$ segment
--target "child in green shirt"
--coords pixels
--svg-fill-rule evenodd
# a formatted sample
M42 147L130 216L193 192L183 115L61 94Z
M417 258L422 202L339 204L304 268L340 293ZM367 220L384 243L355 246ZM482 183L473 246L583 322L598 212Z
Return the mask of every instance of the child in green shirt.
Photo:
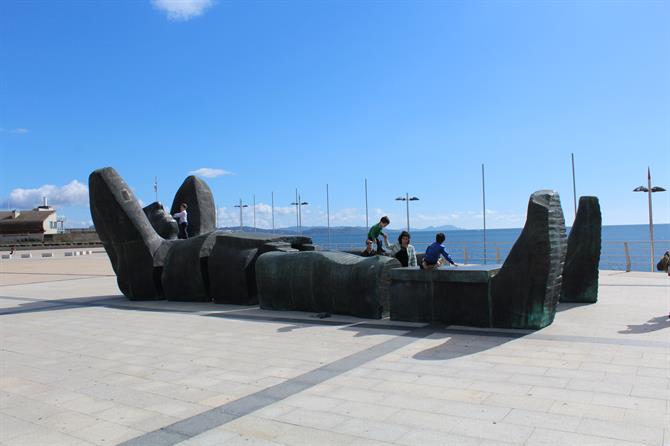
M368 233L368 240L376 241L378 254L383 254L384 252L381 240L379 238L380 234L384 239L388 246L388 236L382 230L391 222L387 216L383 216L377 224L373 225L370 229Z

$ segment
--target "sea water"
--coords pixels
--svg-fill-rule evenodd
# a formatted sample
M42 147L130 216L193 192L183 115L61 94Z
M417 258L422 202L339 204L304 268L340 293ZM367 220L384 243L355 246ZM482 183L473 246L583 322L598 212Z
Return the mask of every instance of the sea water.
M649 225L614 225L602 227L602 243L600 269L627 270L626 246L630 262L630 271L651 271L649 232ZM486 245L484 245L484 230L452 230L444 231L446 238L445 246L457 263L502 263L521 232L521 227L511 229L490 229L486 231ZM366 231L342 233L335 229L328 236L328 230L309 230L308 236L312 237L314 243L328 249L364 249L367 235ZM654 267L665 251L670 251L670 224L654 224L654 244L655 252ZM427 246L435 240L436 231L411 231L411 242L418 252L423 252ZM387 230L390 244L398 240L400 230ZM566 234L570 233L570 228L566 228Z

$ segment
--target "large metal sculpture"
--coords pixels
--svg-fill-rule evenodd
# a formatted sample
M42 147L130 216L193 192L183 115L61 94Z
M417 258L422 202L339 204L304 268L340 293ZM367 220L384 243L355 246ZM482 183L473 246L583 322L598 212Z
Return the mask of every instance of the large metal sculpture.
M113 168L104 168L92 172L89 178L90 205L93 222L112 263L120 290L130 299L164 299L253 305L260 301L261 308L336 313L368 318L379 318L388 314L390 305L400 306L390 311L399 320L434 321L484 326L539 329L553 322L561 287L566 250L565 228L558 192L538 191L531 195L524 229L501 268L467 269L451 272L422 271L405 268L392 272L401 265L395 258L379 256L368 258L340 252L318 252L309 237L232 233L213 230L215 210L211 191L204 182L194 177L187 178L178 191L172 207L188 203L190 239L176 239L176 222L158 202L142 209L130 188ZM574 275L575 283L568 281L563 296L582 294L592 297L597 283L597 266L596 245L599 254L600 215L596 197L583 197L573 232L577 258L587 257L595 262L588 271L596 276ZM582 225L591 228L588 257L578 250ZM437 305L439 299L450 299L447 305Z
M169 215L173 215L179 211L179 207L181 203L186 203L188 207L188 227L187 232L190 237L206 234L216 230L216 207L211 190L205 182L195 176L189 176L184 181L175 195Z
M258 261L256 267L260 306L265 309L324 312L351 315L359 317L379 319L389 313L389 290L391 279L390 270L401 266L400 261L390 257L376 256L364 258L356 255L340 252L315 252L281 253L272 252L261 256Z
M160 236L165 239L171 239L169 240L177 239L178 233L178 225L175 219L169 214L165 210L163 206L160 202L155 202L143 208L143 210L151 225L157 233Z
M177 194L176 202L186 202L189 206L189 221L194 237L184 240L170 239L172 232L166 229L166 238L159 235L147 216L160 228L161 222L170 226L168 217L162 214L157 204L144 211L130 188L114 169L109 167L93 171L89 178L89 188L91 215L99 236L108 254L117 277L118 286L124 295L133 300L162 299L193 301L213 301L222 303L257 304L255 272L255 261L261 253L274 250L285 251L312 249L311 239L304 237L278 237L249 234L233 234L216 231L201 232L211 227L215 210L209 188L196 178L188 177Z
M561 276L566 249L565 230L559 196L556 192L544 190L532 194L529 201L526 224L502 266L490 265L450 268L434 271L424 271L408 268L395 269L391 274L391 319L416 322L437 322L460 325L503 328L538 329L548 325L553 321L561 287Z
M563 213L561 208L559 195L556 191L544 190L532 193L528 206L526 224L497 275L492 280L491 289L492 327L539 329L552 323L561 290L562 274L566 251L566 239Z
M568 238L566 258L565 262L560 300L562 302L593 303L597 302L598 288L599 264L601 249L602 218L598 198L593 196L580 197L578 210Z

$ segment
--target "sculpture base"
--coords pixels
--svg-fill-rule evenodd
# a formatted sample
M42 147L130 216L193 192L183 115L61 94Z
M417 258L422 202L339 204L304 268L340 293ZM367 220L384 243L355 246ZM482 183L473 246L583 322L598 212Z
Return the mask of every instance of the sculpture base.
M398 268L391 271L390 320L416 322L437 322L449 324L484 327L492 327L490 295L490 280L498 271L501 265L484 265L480 266L450 267L434 270L421 270L417 268Z

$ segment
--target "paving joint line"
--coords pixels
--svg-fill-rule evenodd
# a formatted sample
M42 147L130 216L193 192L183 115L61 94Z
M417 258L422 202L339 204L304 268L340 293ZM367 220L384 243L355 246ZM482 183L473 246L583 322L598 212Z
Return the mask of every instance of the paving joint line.
M122 443L118 446L170 446L245 416L311 388L328 380L355 369L366 363L385 355L391 353L433 333L433 329L429 327L407 329L407 332L393 338L310 371L291 379L177 422Z

